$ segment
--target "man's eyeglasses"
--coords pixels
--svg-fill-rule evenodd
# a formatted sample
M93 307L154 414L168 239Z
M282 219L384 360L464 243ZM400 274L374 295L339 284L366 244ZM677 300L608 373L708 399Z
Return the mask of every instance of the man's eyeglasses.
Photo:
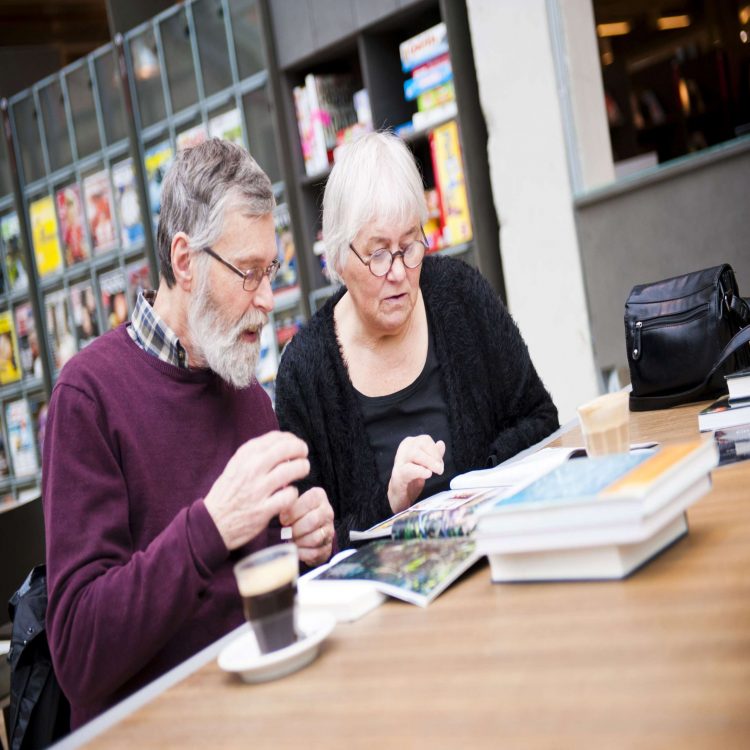
M411 269L417 268L421 264L428 247L427 239L421 226L423 240L413 240L407 247L393 253L386 248L375 250L366 260L361 256L350 242L349 247L363 264L367 266L372 274L377 277L382 277L388 274L396 257L400 256L405 267Z
M270 282L273 283L279 270L279 261L276 259L270 263L268 267L264 269L256 267L246 271L241 270L215 252L212 248L207 246L203 248L206 253L226 266L243 279L243 289L248 292L255 291L259 286L264 276L268 276Z

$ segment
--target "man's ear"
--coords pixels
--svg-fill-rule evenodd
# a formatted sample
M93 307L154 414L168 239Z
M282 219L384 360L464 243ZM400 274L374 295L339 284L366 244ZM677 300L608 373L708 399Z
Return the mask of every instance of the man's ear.
M192 254L189 248L189 242L188 237L184 232L179 232L174 235L171 245L171 262L177 285L184 291L190 291L194 282L193 266L192 261Z

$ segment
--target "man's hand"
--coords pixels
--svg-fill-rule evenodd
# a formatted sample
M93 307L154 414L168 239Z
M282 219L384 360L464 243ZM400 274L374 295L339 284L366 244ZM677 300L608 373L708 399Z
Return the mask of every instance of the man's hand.
M395 456L393 469L388 487L388 499L393 513L400 512L411 505L421 492L427 479L434 474L442 474L444 470L443 458L446 444L442 441L435 442L429 435L409 436L400 443Z
M280 521L283 526L291 527L294 541L297 546L300 560L310 566L315 566L323 563L330 559L335 532L333 522L334 514L327 497L325 490L319 487L314 487L305 492L285 510L280 513Z
M228 549L236 549L252 539L267 527L272 518L285 512L298 500L298 492L292 483L305 477L310 471L307 444L292 434L274 431L244 443L233 455L205 498L204 503Z

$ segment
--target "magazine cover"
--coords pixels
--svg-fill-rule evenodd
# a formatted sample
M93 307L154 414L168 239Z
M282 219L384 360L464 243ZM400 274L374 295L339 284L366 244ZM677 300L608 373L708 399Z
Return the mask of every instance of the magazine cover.
M22 303L15 308L15 319L21 369L23 377L42 377L42 365L33 311L30 303Z
M56 194L57 211L66 265L70 266L90 258L90 251L87 238L84 229L84 217L79 186L76 182L58 190Z
M48 406L46 395L39 393L37 394L28 396L27 400L28 402L33 432L37 449L37 454L41 462L43 454L43 445L46 432Z
M117 243L113 213L113 200L108 171L103 170L85 177L83 183L86 206L86 212L91 239L95 253L105 252L115 247Z
M77 347L78 351L86 346L100 334L100 329L96 307L96 298L92 282L84 281L70 288L70 296Z
M279 262L279 270L273 285L274 293L287 288L296 287L298 283L297 264L294 238L292 233L290 216L286 204L281 204L274 210L274 219L276 232L277 258Z
M0 220L0 233L5 251L5 265L7 282L9 291L24 291L28 286L28 277L25 262L25 256L22 250L18 215L14 212L3 216Z
M170 141L164 141L145 150L144 157L148 191L149 207L153 224L156 229L160 212L161 186L165 175L172 162L174 154Z
M240 111L236 108L226 112L215 116L210 119L208 125L208 133L209 137L217 137L245 147L242 132L242 123Z
M153 288L150 278L150 272L148 263L144 260L140 260L131 264L126 267L128 301L130 310L134 310L139 293L146 290Z
M206 140L208 136L205 126L201 123L181 132L176 135L176 148L178 152L198 145Z
M17 339L10 310L5 310L0 313L0 384L4 385L10 383L20 380L22 374L19 355Z
M6 405L6 423L8 438L8 452L11 460L13 471L16 477L32 475L38 471L39 465L35 443L31 415L28 403L24 398L16 401L10 402Z
M68 297L65 291L61 289L47 294L44 301L49 346L55 370L59 371L77 351L76 341L71 328Z
M10 472L10 466L6 447L4 434L2 429L0 426L0 478L9 476ZM0 506L7 502L7 496L0 497ZM13 499L11 494L10 496L11 500Z
M63 259L58 237L54 203L51 196L46 196L30 203L29 209L32 239L37 270L41 278L61 271L63 267Z
M120 225L121 239L121 244L124 249L142 243L144 239L144 230L139 202L136 188L135 175L132 159L129 158L112 166L112 179L115 191L116 205Z
M101 275L99 281L102 309L106 330L111 330L128 320L128 308L126 292L127 288L125 272L119 268Z

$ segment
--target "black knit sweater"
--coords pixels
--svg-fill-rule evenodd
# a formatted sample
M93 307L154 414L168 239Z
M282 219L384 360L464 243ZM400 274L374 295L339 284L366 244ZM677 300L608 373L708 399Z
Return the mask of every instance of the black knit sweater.
M546 436L558 426L557 411L534 368L525 344L509 313L480 273L459 260L433 256L423 262L420 285L437 354L447 404L455 466L458 473L499 463ZM293 339L283 354L276 381L276 411L281 427L301 437L309 445L311 473L300 485L301 491L315 485L325 488L335 514L335 525L341 549L349 545L349 530L366 528L392 515L385 484L380 480L355 392L342 357L334 326L334 307L346 290L340 289Z

